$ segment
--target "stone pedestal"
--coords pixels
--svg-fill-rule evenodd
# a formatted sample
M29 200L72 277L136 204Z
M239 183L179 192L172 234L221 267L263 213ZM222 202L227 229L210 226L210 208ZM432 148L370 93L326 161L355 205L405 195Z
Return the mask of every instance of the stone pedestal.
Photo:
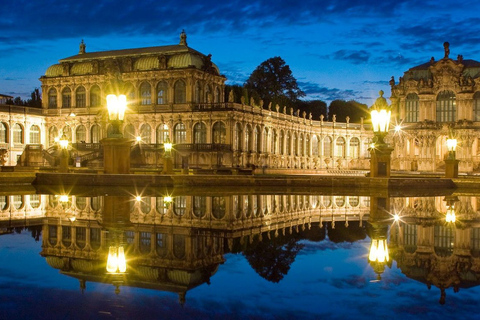
M391 153L394 149L385 144L383 144L371 150L370 174L370 177L390 177L391 165Z
M68 168L69 156L68 150L64 150L62 149L60 153L59 169L58 171L62 173L66 173L68 172Z
M445 177L448 178L458 178L458 166L459 160L453 159L449 159L445 160Z
M128 139L124 138L106 138L101 141L103 147L104 169L104 173L109 174L126 174L130 173L130 151L132 142Z
M163 168L162 173L165 174L173 174L173 161L172 157L165 157L163 163Z

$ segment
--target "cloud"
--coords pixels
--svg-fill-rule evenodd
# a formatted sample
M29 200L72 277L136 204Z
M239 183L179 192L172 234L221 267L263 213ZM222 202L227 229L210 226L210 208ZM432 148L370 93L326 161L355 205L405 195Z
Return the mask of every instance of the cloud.
M356 50L342 49L342 50L335 51L331 57L332 58L336 60L343 60L351 62L355 64L361 64L366 63L369 61L370 57L370 53L364 50Z
M336 88L332 88L321 86L318 84L311 82L302 82L298 82L300 88L306 93L307 97L310 97L314 99L320 99L324 100L331 101L339 99L344 100L350 100L355 98L361 92L353 90L345 90Z

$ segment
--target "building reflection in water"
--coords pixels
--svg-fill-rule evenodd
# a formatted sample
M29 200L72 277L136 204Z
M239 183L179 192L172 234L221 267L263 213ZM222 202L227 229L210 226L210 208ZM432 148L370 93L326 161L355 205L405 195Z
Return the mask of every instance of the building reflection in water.
M85 290L89 281L113 284L117 293L125 286L147 288L177 293L181 304L185 302L186 293L191 289L208 282L223 262L225 253L242 253L253 269L261 276L271 282L281 282L306 241L356 242L370 237L370 248L383 244L383 250L369 262L378 280L385 277L386 268L395 264L407 277L440 289L440 303L445 303L447 289L452 288L454 292L480 284L480 197L464 195L421 197L380 197L297 194L229 194L195 195L159 195L137 196L70 196L66 202L56 195L36 195L0 196L0 223L2 233L11 232L16 227L32 227L42 225L42 253L49 265L66 275L79 279L81 289ZM110 273L106 270L108 251L111 246L124 248L126 259L126 272ZM32 229L32 235L38 239L40 234ZM401 218L397 221L393 219L395 213ZM455 221L446 219L455 215Z

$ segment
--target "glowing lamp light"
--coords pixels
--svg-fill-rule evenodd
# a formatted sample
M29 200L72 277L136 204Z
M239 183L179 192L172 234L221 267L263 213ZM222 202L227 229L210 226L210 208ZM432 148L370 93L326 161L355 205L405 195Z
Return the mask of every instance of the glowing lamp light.
M396 125L395 128L394 127L396 133L400 132L402 129L403 128L399 125Z
M168 196L164 197L164 202L167 203L171 203L172 201L172 197L171 196Z
M173 144L172 146L172 144L168 139L164 144L165 153L166 152L168 153L171 152Z
M111 120L116 120L123 121L124 119L126 108L127 102L126 97L125 95L121 95L117 96L113 94L108 94L106 100L107 98L107 107L110 121Z
M448 151L453 152L456 150L457 144L457 139L452 138L448 138L446 142Z
M65 134L62 134L61 138L58 141L60 145L61 148L65 150L68 148L68 139Z
M141 136L137 136L136 139L137 142L141 142L142 139Z
M391 115L391 111L387 111L386 109L381 109L383 110L373 110L372 109L371 114L373 129L374 132L385 133L387 133L389 129L390 119Z
M136 196L135 198L137 202L140 202L141 200L141 196Z
M388 251L387 240L385 239L377 240L372 238L372 242L369 255L369 260L375 262L383 263L389 261L389 255Z
M59 197L59 201L62 203L66 203L70 200L69 199L68 195L62 195Z
M127 268L126 265L126 259L124 250L123 246L116 247L114 246L110 246L108 255L106 268L107 272L112 273L125 273Z
M400 219L399 215L397 214L395 214L394 217L394 221L398 222Z
M456 219L455 210L453 205L447 208L446 216L445 219L447 223L455 223Z

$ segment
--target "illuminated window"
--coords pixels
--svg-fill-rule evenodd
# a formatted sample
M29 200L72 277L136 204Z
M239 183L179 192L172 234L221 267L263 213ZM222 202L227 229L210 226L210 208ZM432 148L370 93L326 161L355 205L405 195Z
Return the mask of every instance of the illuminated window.
M168 139L169 141L169 129L168 125L164 124L160 124L157 128L156 139L157 137L157 144L160 143L160 144L166 142Z
M79 108L84 108L86 105L86 92L84 87L82 86L81 86L77 88L76 93L76 107Z
M235 150L241 150L242 148L242 127L240 123L236 123L235 128L235 140L234 142Z
M71 89L67 87L63 89L62 94L62 108L70 108L71 106Z
M90 132L91 130L91 142L94 143L99 143L100 139L100 129L99 125L96 125L96 124L92 126Z
M30 206L34 209L39 208L40 206L40 195L34 194L35 195L30 195Z
M198 122L200 123L195 124L194 129L194 143L199 144L203 144L207 142L207 130L206 125L202 122Z
M206 215L206 197L204 196L194 196L193 199L193 212L196 217L200 218Z
M405 102L405 122L411 123L416 122L418 121L419 105L419 99L416 93L411 93L407 95Z
M350 157L355 159L359 158L360 152L360 142L358 138L354 137L355 138L350 139L349 148L350 153Z
M342 137L338 137L336 143L336 156L344 158L345 156L345 139Z
M224 123L220 121L218 122L216 122L213 127L213 143L218 144L225 144L226 142L226 128Z
M20 144L24 143L23 142L23 129L17 122L13 127L13 143Z
M86 140L86 127L83 125L81 125L77 127L76 132L76 142L78 143L87 141Z
M32 144L40 144L40 128L36 125L32 125L30 128L29 139L29 143Z
M329 137L325 137L324 140L323 144L324 148L324 157L331 157L332 155L332 151L331 153L332 147L332 139Z
M143 105L150 105L151 103L151 87L149 83L143 82L140 87L141 103Z
M201 101L201 88L199 83L197 82L195 83L195 87L194 102L196 103L200 103Z
M163 81L162 81L158 83L157 88L157 104L162 105L162 104L166 104L168 103L167 98L167 83Z
M174 136L175 140L174 143L178 144L187 142L186 141L186 128L185 124L182 123L178 123L174 128Z
M456 120L456 98L454 93L450 91L441 91L437 97L436 106L436 122L452 122Z
M7 143L8 141L8 134L7 125L4 123L0 123L0 143Z
M140 129L141 137L143 143L150 144L151 142L151 129L150 125L146 124L143 124Z
M101 104L100 92L100 88L96 85L90 89L90 103L91 107L99 107Z

